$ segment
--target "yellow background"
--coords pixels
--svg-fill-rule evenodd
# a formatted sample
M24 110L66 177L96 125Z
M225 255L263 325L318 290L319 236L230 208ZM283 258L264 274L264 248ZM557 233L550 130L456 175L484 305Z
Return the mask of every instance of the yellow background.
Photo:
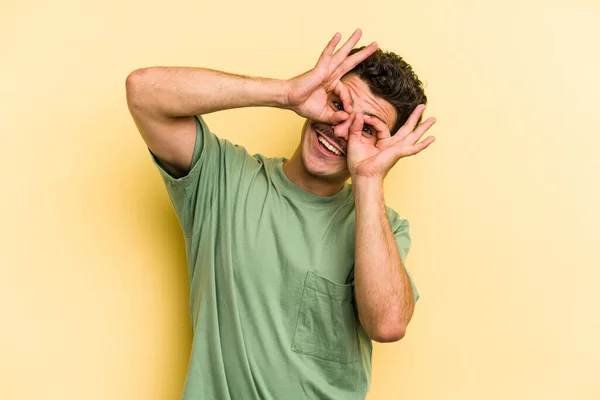
M166 192L129 115L125 100L124 78L135 68L154 65L204 66L239 73L286 78L310 68L335 30L348 37L356 26L364 29L364 44L376 39L381 47L401 53L426 83L430 104L426 115L439 119L432 132L438 140L422 154L400 162L386 180L386 201L412 223L413 246L407 263L422 294L405 340L375 347L371 400L396 399L459 400L506 399L600 399L600 263L597 256L600 245L600 82L599 74L600 4L596 1L382 1L212 1L28 1L4 0L0 5L0 159L1 181L0 322L0 399L178 399L185 377L191 337L189 324L184 244ZM218 135L270 156L290 156L297 143L302 121L289 111L264 109L231 111L206 117Z

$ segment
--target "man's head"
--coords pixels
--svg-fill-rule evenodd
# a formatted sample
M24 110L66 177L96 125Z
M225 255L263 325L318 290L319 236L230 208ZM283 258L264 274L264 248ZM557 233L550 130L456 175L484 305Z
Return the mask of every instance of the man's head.
M392 52L387 52L377 49L374 53L358 65L347 74L357 74L369 87L373 94L390 103L396 110L397 118L390 132L393 136L407 120L414 109L420 104L426 104L427 100L422 83L409 64L396 54ZM351 55L365 47L352 49Z
M359 112L373 116L383 121L393 136L405 122L416 107L427 102L422 83L407 63L398 55L378 49L371 55L346 74L340 81L348 88L352 101L353 113ZM331 125L309 120L304 125L300 147L304 168L309 174L324 180L335 182L344 182L349 176L346 161L346 152L349 128L352 118L339 124ZM336 111L342 109L342 101L330 92L328 98L329 106ZM376 142L373 128L366 124L363 128L363 135ZM363 48L352 49L350 54L354 54Z

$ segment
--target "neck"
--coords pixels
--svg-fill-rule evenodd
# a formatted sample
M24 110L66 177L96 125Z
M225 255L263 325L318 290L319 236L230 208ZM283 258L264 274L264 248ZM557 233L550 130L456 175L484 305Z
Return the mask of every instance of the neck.
M301 159L301 156L297 150L289 161L283 164L283 169L285 174L289 180L297 186L304 190L319 196L328 197L335 194L341 190L345 183L345 179L341 180L327 180L311 174L306 169Z

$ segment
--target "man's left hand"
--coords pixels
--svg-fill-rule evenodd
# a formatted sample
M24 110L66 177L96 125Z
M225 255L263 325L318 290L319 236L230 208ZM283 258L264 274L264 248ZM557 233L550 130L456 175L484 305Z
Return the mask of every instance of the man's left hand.
M417 126L417 122L425 109L425 105L419 105L410 116L407 121L398 131L395 135L391 135L387 126L377 118L357 112L353 117L354 119L349 129L349 137L347 151L347 165L353 181L363 178L374 178L382 180L399 159L419 153L435 141L435 137L429 136L422 141L418 142L428 129L437 121L432 116ZM376 142L370 137L366 137L362 127L367 124L376 130L370 134L376 135Z

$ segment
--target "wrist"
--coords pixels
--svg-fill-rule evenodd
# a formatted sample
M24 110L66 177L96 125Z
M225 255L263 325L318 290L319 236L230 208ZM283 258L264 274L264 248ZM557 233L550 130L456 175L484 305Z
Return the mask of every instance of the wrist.
M295 86L293 80L297 78L291 78L293 79L281 80L280 83L280 94L281 102L279 106L281 108L295 112L300 114L299 108L301 104L299 102L296 98L298 90Z
M356 200L364 198L383 198L383 178L373 177L357 176L352 178L353 193Z
M289 102L288 97L289 89L289 85L286 80L274 79L263 79L261 83L264 87L266 89L264 93L267 95L264 99L265 106L280 108L285 109L289 109Z
M378 187L383 187L383 178L374 176L354 175L356 176L351 176L352 184L355 186L370 188L372 189Z

